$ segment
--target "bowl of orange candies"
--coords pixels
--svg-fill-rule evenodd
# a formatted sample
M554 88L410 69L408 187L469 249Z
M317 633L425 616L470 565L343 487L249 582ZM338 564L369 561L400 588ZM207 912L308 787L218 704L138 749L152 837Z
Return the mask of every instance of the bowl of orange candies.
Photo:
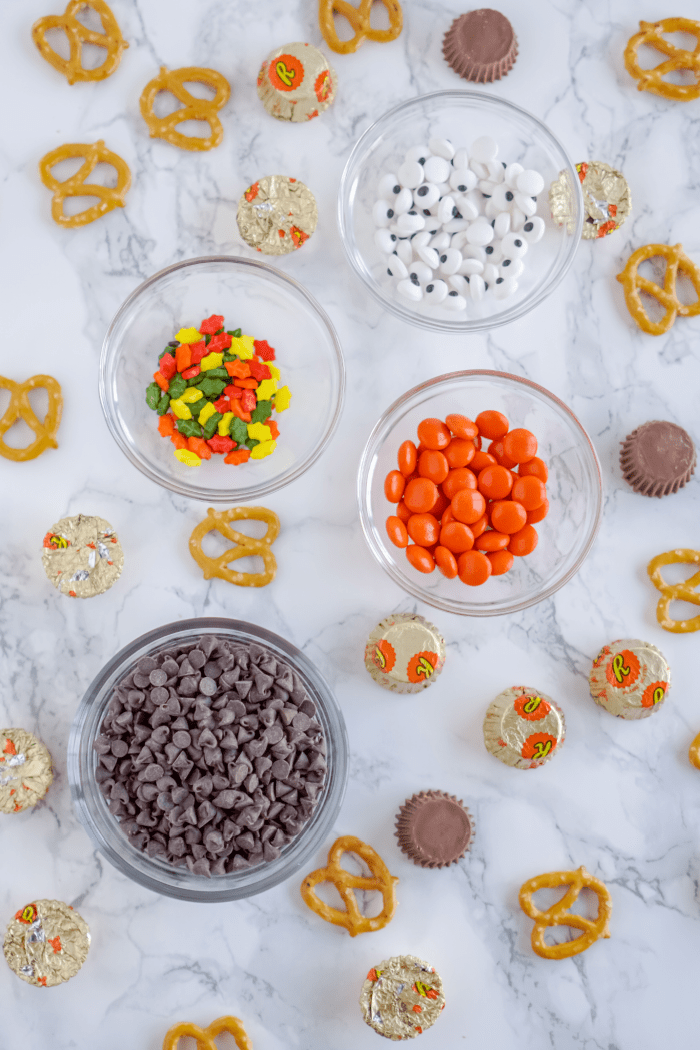
M373 556L401 588L437 608L464 615L498 615L521 610L553 594L578 571L593 543L601 519L602 489L600 466L590 438L571 410L553 394L529 380L497 371L473 370L442 375L408 391L387 409L370 434L360 465L358 491L362 528Z

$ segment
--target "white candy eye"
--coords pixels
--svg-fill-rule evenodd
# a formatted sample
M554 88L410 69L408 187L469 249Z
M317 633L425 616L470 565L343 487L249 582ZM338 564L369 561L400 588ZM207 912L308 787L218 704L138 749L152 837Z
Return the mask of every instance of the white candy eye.
M422 284L429 282L432 278L432 269L421 260L417 260L409 266L409 278Z
M510 213L505 211L500 213L495 218L494 230L496 237L502 238L504 236L510 231L511 221L511 217Z
M442 249L450 247L458 247L453 243L455 238L451 238L449 234L443 231L439 231L430 241L430 247L437 249L439 251Z
M474 172L467 168L454 170L450 176L449 181L450 188L460 193L467 193L475 188L478 180Z
M487 257L483 247L467 243L462 250L463 259L476 259L484 265L487 260ZM461 267L459 272L465 272Z
M381 227L386 227L394 219L395 213L392 205L387 200L378 200L374 205L372 214L375 225Z
M470 279L469 285L470 291L470 295L473 301L477 302L483 299L486 290L485 283L481 275L475 274Z
M538 242L542 237L545 231L545 224L543 219L537 215L527 220L523 227L523 234L526 240L531 244Z
M441 199L438 206L437 217L439 221L443 223L447 222L454 217L454 210L456 209L456 205L454 199L450 194Z
M438 183L446 182L452 172L452 167L448 160L438 156L432 156L425 162L424 169L424 179L429 182Z
M490 198L492 196L497 184L488 179L483 179L479 181L478 186L484 197Z
M431 302L436 304L441 302L448 296L448 286L444 281L437 279L427 284L425 288L425 298Z
M404 297L415 302L420 301L423 297L423 292L420 285L414 283L410 280L401 280L397 286L397 291Z
M467 258L463 260L458 272L460 275L469 276L469 277L475 274L483 274L484 268L484 263L477 259Z
M417 253L418 249L429 244L431 237L430 233L426 230L421 230L411 238L412 249Z
M425 217L412 211L399 216L396 221L396 225L399 230L408 234L417 232L425 227L426 223Z
M478 179L488 179L488 169L486 165L478 162L477 160L471 158L469 166L476 175Z
M515 191L517 188L517 179L524 169L519 163L514 163L507 166L505 170L505 180L509 187Z
M482 247L489 244L493 240L494 232L489 223L483 220L481 221L477 220L476 222L472 223L466 232L469 244Z
M517 233L509 233L501 240L501 246L504 260L510 258L511 260L524 256L529 248L523 236Z
M426 182L413 191L413 200L416 206L421 209L428 209L438 202L440 197L440 193L438 188L434 183Z
M499 276L505 278L510 278L517 279L524 272L524 264L521 258L502 260L499 269Z
M378 192L380 199L385 199L390 200L400 192L401 188L398 182L397 176L391 173L386 173L380 180L378 186Z
M439 264L439 256L437 250L434 248L426 246L422 246L417 249L418 258L433 270L437 269Z
M454 196L455 204L462 218L469 221L473 221L479 216L479 210L472 200L466 196Z
M451 290L443 303L443 308L456 312L463 311L466 307L466 299L455 290Z
M406 279L408 276L408 270L406 266L398 256L394 253L388 261L387 272L389 276L401 279Z
M455 170L465 169L469 167L469 160L468 151L463 148L459 148L455 153L452 159L452 163Z
M399 194L395 196L393 205L394 211L397 216L408 212L413 206L413 192L409 189L405 187L400 190Z
M489 174L490 180L497 184L503 182L504 178L504 165L499 161L493 160L495 161L490 161L486 164Z
M396 241L396 236L391 234L386 228L381 228L376 230L374 239L375 243L379 250L387 254L390 254L394 252Z
M528 217L535 214L537 207L536 203L530 196L526 196L520 193L516 193L515 198L515 205Z
M509 206L512 195L506 184L502 183L495 186L492 195L491 199L494 205L501 211L505 211Z
M462 263L463 259L461 252L455 249L449 248L439 255L440 272L446 275L451 275L457 273Z
M459 295L466 296L469 292L469 285L465 277L459 274L455 274L448 277L447 283L450 289L457 292Z
M489 136L483 136L474 141L471 146L470 155L471 159L483 164L488 164L488 162L496 159L499 149L497 142Z
M442 138L430 138L428 144L433 155L443 158L450 162L456 153L452 144L449 140Z
M411 189L417 188L423 181L423 166L417 161L410 161L406 160L399 168L397 173L399 182L402 187L407 187Z
M409 241L404 239L405 240L400 240L396 243L395 252L402 262L407 266L410 264L413 258L413 252L411 244Z
M540 174L534 170L525 170L517 176L517 188L520 193L527 196L536 196L541 193L544 187L544 180Z
M425 145L419 145L408 150L405 157L405 161L424 163L431 154L429 147Z
M500 275L498 269L494 264L489 262L484 268L482 276L487 287L494 285Z
M527 218L523 212L516 206L511 208L511 231L517 231L521 230Z
M518 282L511 278L502 279L501 277L496 283L493 290L495 299L501 300L511 296L518 289Z

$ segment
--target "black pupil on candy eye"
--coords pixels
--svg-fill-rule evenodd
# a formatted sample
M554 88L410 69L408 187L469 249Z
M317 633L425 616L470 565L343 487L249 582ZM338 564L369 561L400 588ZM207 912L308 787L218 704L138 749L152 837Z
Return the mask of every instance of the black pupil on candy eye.
M412 283L417 284L419 283L418 277L415 273L411 273L410 275L410 279Z
M388 209L387 214L388 217L391 218L394 216L394 212L393 209Z
M486 198L490 199L491 195L482 192L482 196L485 198Z
M428 192L428 187L426 186L422 186L417 191L418 195L423 196L425 196Z
M398 195L401 190L401 188L398 184L393 187L393 192Z
M514 243L516 247L521 247L522 245L522 241L518 239L519 240L515 240Z
M485 250L487 254L492 254L494 249L493 248L492 246L487 246Z
M417 215L417 212L414 210L410 210L408 214L413 215Z
M423 158L419 158L419 163L422 165L426 164L425 163L426 158L422 157Z
M459 213L457 207L453 207L452 212L453 217L458 217L459 215Z
M440 256L440 260L442 263L446 262L447 258L446 254L444 254Z
M390 236L392 241L395 242L397 238L396 239L396 235L391 234Z
M510 202L511 201L513 200L513 193L509 191L507 191L505 197L506 195L506 200Z
M462 184L461 184L457 187L460 192L465 192L468 190L467 189L466 185Z
M424 209L423 212L424 215L429 216L430 214L430 210L428 209Z
M451 291L447 294L452 297L456 297L458 293L455 291Z
M507 260L505 260L502 264L504 267L509 265L511 264L511 260L509 259Z
M389 276L393 276L393 275L392 271L388 268L387 269L387 273Z
M432 284L431 284L426 287L426 292L431 293L434 289L434 285Z
M503 283L504 279L502 277L498 277L496 281L497 284Z
M501 162L504 169L506 169L507 166L505 162Z
M526 232L530 232L533 228L534 224L531 222L529 222L525 224L524 229Z

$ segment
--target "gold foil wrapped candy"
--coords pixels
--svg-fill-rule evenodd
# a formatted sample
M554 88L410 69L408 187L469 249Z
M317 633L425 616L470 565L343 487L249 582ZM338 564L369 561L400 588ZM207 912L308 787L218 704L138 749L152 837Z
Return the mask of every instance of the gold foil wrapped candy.
M295 122L306 122L316 117L331 105L335 98L337 87L337 75L321 51L308 43L296 42L277 49L269 54L262 64L257 80L257 92L268 113L279 120Z
M72 597L89 598L103 593L113 586L122 572L124 556L115 531L107 521L95 516L78 515L62 519L50 528L43 539L42 562L49 579L62 593Z
M663 654L651 643L630 639L621 639L603 647L594 661L589 677L590 691L595 702L615 716L632 720L648 717L665 701L671 680L670 668Z
M442 636L435 626L416 614L394 614L380 622L370 634L365 651L365 666L374 680L385 688L400 693L416 693L426 688L441 673L445 658L445 644Z
M599 239L620 227L631 213L631 195L628 183L621 173L603 161L581 162L576 167L583 197L584 220L581 235L583 239ZM574 194L568 172L562 170L558 179L551 184L549 191L550 206L553 219L559 226L566 225L569 234L574 233Z
M445 1006L445 1001L441 978L430 965L411 955L389 958L370 970L364 983L360 998L360 1004L365 1022L379 1034L395 1041L416 1037L433 1025Z
M34 805L45 795L53 780L53 771L50 753L44 745L31 733L19 728L0 729L0 812L7 813L19 812Z
M283 255L300 248L313 233L317 225L318 213L314 196L305 184L293 178L279 175L263 177L248 187L238 203L237 220L242 239L252 248L269 255Z
M4 953L8 964L15 974L26 982L35 986L51 987L67 981L77 973L86 959L90 944L89 928L80 915L65 903L54 900L39 899L27 904L16 913L8 926L4 942Z
M483 725L484 741L488 751L507 765L524 769L537 768L549 760L565 738L565 721L563 711L549 696L526 686L514 686L505 690L488 706Z

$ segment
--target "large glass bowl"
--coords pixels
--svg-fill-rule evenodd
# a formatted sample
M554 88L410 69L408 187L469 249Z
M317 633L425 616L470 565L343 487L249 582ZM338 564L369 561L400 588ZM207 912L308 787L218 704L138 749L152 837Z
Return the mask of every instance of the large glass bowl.
M599 461L589 436L569 408L555 396L532 381L499 371L473 370L441 375L410 390L389 407L373 429L362 456L358 478L358 495L362 527L368 544L377 561L401 588L428 604L452 613L477 616L494 615L517 612L553 594L578 571L593 543L601 519L602 485ZM488 579L481 587L471 587L444 577L437 569L428 575L418 572L409 564L404 551L390 543L385 526L386 518L396 511L384 496L384 479L389 471L397 468L397 454L400 444L409 438L417 443L416 428L421 419L460 413L472 418L490 408L506 414L512 427L531 429L538 439L538 455L546 461L550 472L546 490L550 505L548 516L536 526L539 537L538 547L527 557L516 557L509 573Z
M343 244L351 266L378 303L410 324L447 332L471 332L506 324L530 311L551 293L569 269L580 241L583 218L582 198L577 174L562 145L541 121L517 105L484 92L469 90L446 90L407 100L380 117L358 140L346 164L339 189L338 216ZM447 137L456 148L468 148L475 139L488 134L499 143L499 159L539 171L546 183L537 203L537 212L547 226L542 240L530 247L523 261L525 265L516 294L500 302L488 293L479 305L467 300L467 309L458 314L420 302L415 304L397 295L393 278L387 274L387 257L375 246L372 207L378 198L377 185L384 172L395 172L409 148L426 144L431 137ZM573 228L571 235L553 223L548 202L548 187L563 172L571 190Z
M135 290L119 309L105 336L100 365L100 398L109 429L123 452L140 471L157 483L187 497L219 503L253 500L281 487L303 474L325 449L340 419L346 376L341 347L330 319L301 284L270 266L253 260L220 255L179 262L154 275ZM280 435L273 455L238 466L227 465L219 454L197 467L189 467L175 459L173 444L157 432L158 417L145 403L145 391L157 367L159 354L181 327L199 326L201 320L215 313L224 315L227 330L238 329L275 347L282 385L287 385L292 393L291 406L278 416Z
M96 846L115 867L130 878L155 892L182 900L213 903L248 897L273 887L300 869L319 849L334 824L342 802L347 781L348 743L343 716L327 683L310 660L290 643L261 627L233 620L218 618L200 618L169 624L147 633L126 646L109 661L88 688L81 702L71 729L68 748L68 774L73 802L78 817ZM327 777L317 808L298 836L283 849L278 859L235 873L207 878L149 856L132 846L99 790L95 775L98 764L93 744L99 732L115 685L139 659L181 643L193 642L205 635L213 635L240 642L261 644L299 673L314 704L326 738Z

